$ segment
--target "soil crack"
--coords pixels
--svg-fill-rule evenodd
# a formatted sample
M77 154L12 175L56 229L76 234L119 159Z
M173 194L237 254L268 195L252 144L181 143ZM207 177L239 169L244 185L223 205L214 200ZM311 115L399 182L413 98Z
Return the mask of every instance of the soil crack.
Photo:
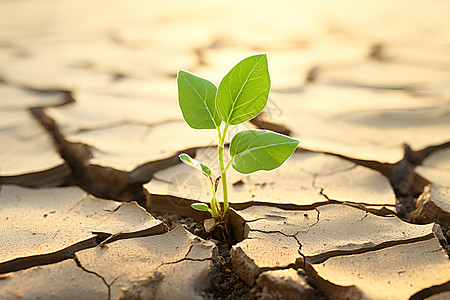
M107 300L110 300L111 294L111 286L117 278L116 278L112 281L111 285L107 283L104 277L97 273L93 271L86 269L81 263L76 255L74 255L74 258L73 258L77 266L85 272L92 274L100 279L106 287L107 289Z
M66 211L69 212L70 212L83 202L87 200L89 198L87 194L83 197L83 198L79 200L76 204Z
M40 255L36 255L25 257L21 257L8 261L4 262L0 264L0 274L8 273L30 268L32 267L51 264L63 261L74 257L75 253L79 251L97 246L96 237L91 238L74 244L68 247L55 252Z
M316 221L316 222L310 225L309 228L309 229L318 224L320 220L320 212L317 208L313 209L317 212Z
M447 282L441 285L437 285L426 288L416 293L410 297L410 300L419 300L427 298L437 294L439 294L450 290L450 281Z
M319 254L305 257L308 263L315 264L323 263L330 258L339 256L343 256L366 253L396 246L414 243L428 240L434 238L434 234L430 232L430 234L420 237L413 238L405 240L386 241L377 245L372 244L371 242L367 243L370 247L362 248L351 250L334 250Z
M370 214L366 211L363 217L362 217L356 222L360 222L364 220L364 219Z
M157 270L161 267L167 265L176 264L185 261L207 261L212 259L212 257L198 258L190 258L188 257L192 251L194 247L194 244L190 244L188 250L187 249L185 256L183 256L185 257L175 261L165 262L161 263L160 265L156 267L156 271Z
M326 197L327 201L332 201L324 192L324 188L323 187L319 188L321 189L319 193L321 194L319 195L322 195L325 199Z

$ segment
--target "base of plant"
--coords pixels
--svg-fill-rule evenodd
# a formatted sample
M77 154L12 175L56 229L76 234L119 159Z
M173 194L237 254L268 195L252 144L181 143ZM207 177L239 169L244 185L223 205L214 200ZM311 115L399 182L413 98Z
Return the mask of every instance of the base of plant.
M204 220L204 226L206 221L208 228L205 227L205 230L209 230L208 234L209 234L211 238L220 241L226 242L230 246L235 244L243 240L248 237L249 230L248 225L244 222L246 221L231 208L227 210L227 212L216 219L208 219Z
M233 245L237 242L234 234L233 224L230 221L229 215L230 214L226 213L223 215L218 219L213 219L215 220L215 224L214 225L210 230L211 239L212 238L221 241L227 242L229 245Z

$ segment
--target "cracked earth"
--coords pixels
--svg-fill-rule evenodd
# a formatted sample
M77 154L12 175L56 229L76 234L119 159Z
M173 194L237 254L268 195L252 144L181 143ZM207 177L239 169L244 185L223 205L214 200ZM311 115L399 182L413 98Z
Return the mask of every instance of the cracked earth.
M86 3L77 1L26 0L0 2L0 299L407 299L450 299L450 266L448 241L450 237L450 35L448 20L449 3L441 1L381 1L365 3L349 0L338 2L307 2L249 3L195 1L163 3L151 1L97 0ZM268 54L272 85L269 102L263 113L247 123L232 129L230 136L245 128L269 129L295 137L301 141L294 155L278 170L245 175L229 170L230 213L226 233L205 231L203 224L208 215L190 208L192 201L210 202L210 189L203 177L177 159L178 154L185 152L210 165L216 165L215 132L191 130L183 121L178 107L175 74L181 68L218 82L231 66L246 56L261 52Z

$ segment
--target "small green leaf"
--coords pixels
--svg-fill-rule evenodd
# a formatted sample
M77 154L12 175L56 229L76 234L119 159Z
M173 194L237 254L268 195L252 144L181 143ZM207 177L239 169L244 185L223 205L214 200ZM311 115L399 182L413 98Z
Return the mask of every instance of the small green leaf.
M185 153L179 155L179 159L184 163L193 167L199 170L207 177L209 177L210 176L212 172L210 168L208 166L201 162L191 157L187 154L183 154Z
M298 140L284 135L264 130L247 130L237 133L232 139L230 145L230 154L233 160L232 167L237 171L244 174L248 174L262 170L269 171L279 167L292 155L299 143Z
M221 123L221 120L215 108L215 99L217 88L215 84L210 81L183 70L179 70L177 76L178 96L178 100L182 113L184 119L189 126L195 129L214 129L219 127Z
M228 72L220 83L217 91L216 102L216 107L222 120L231 125L238 125L255 117L263 110L267 103L271 84L269 75L267 57L265 53L248 57L241 61Z
M193 203L195 204L191 204L191 207L197 210L202 211L208 211L210 210L207 204L201 203Z

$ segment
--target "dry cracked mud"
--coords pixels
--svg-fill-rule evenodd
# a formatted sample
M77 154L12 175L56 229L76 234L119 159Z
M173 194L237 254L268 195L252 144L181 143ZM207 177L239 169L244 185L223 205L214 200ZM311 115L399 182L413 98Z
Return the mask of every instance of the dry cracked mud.
M448 299L450 294L450 266L448 241L450 234L450 60L448 16L450 4L439 0L358 2L354 0L335 2L257 2L209 2L205 0L165 3L151 1L97 0L84 3L77 1L26 0L0 2L0 299ZM215 132L192 130L184 123L177 104L176 71L181 68L217 82L241 58L260 52L268 53L272 84L269 102L262 114L244 125L231 130L231 135L245 128L271 129L300 139L299 148L279 170L244 175L229 171L231 201L227 226L208 234L203 227L207 214L190 209L194 201L208 202L211 196L207 182L191 168L179 162L178 153L186 152L212 166L217 175Z

